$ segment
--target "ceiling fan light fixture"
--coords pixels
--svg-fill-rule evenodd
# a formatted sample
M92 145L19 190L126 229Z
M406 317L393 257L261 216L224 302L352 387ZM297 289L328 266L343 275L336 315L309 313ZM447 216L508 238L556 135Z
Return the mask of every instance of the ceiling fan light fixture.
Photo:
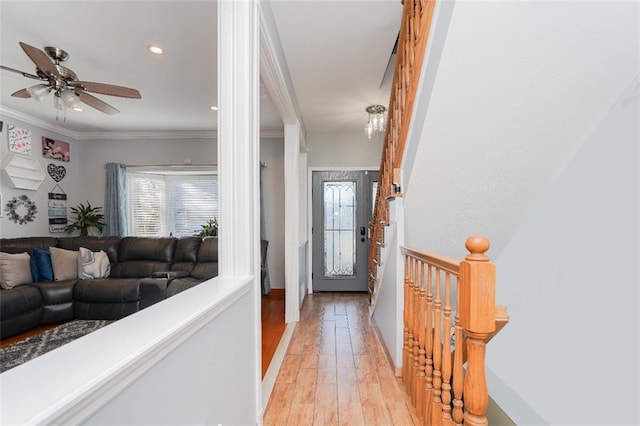
M34 99L38 101L42 101L49 94L50 90L49 86L45 84L37 84L39 85L32 86L26 89L30 96Z
M73 91L68 89L63 89L60 94L60 99L61 97L62 101L67 108L68 109L72 109L78 106L80 102L80 98Z
M60 95L61 94L55 93L53 98L54 102L54 107L58 110L65 110L68 108L62 99Z
M97 110L110 115L120 113L117 109L88 92L133 99L141 99L140 91L132 88L103 83L84 81L79 81L75 72L61 65L60 62L65 61L70 56L64 50L49 46L45 47L43 51L35 47L19 41L22 49L36 66L36 74L27 73L16 69L0 65L1 70L17 73L26 77L46 82L27 88L21 89L11 94L12 97L23 98L31 98L41 101L52 91L54 107L59 111L64 111L71 109L78 111L78 106L81 102ZM62 121L66 120L66 113ZM59 120L59 114L55 118Z

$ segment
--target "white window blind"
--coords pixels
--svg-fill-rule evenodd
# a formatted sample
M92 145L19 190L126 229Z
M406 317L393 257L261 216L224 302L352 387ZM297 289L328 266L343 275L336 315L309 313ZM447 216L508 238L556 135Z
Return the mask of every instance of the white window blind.
M213 218L218 216L218 188L217 175L213 174L168 174L127 172L127 178L129 233L134 236L140 236L159 237L172 235L178 237L195 235L201 231L201 225L208 223Z

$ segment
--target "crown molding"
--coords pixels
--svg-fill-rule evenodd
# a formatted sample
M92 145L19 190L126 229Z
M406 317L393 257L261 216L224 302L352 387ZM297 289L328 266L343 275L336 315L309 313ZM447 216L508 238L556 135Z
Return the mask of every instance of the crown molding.
M43 129L51 131L76 140L80 139L80 133L79 133L51 123L20 112L0 105L0 114L1 114L7 117L22 121L29 124L43 128Z
M0 114L7 117L24 122L78 141L89 140L121 140L144 139L156 139L160 140L173 139L217 139L217 130L171 131L115 131L81 132L73 131L60 126L34 117L0 105ZM260 138L269 138L276 139L284 137L284 130L260 130Z
M144 139L159 139L163 140L170 139L217 139L217 132L214 130L203 130L199 131L122 131L100 132L83 132L81 135L81 140L121 140Z

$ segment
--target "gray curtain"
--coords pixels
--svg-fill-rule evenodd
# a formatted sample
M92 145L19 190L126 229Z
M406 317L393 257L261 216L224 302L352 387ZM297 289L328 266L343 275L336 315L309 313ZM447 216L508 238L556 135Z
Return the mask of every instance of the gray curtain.
M261 164L260 167L260 236L262 240L266 240L265 225L264 193L264 169L267 167ZM265 259L265 265L264 265L266 274L264 279L262 283L262 291L265 296L271 292L269 272L267 259ZM267 251L267 258L268 256L268 249Z
M118 163L107 163L105 167L106 169L106 184L104 213L105 217L105 224L104 235L109 236L118 236L123 237L127 235L126 192L126 165Z

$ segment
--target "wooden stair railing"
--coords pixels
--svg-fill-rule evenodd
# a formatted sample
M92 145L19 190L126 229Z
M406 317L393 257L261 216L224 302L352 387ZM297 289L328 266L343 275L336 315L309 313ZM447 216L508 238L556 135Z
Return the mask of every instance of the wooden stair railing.
M470 253L462 262L408 248L403 247L405 276L404 281L404 334L402 375L405 388L420 420L427 425L487 425L487 420L485 416L488 400L484 361L486 344L508 321L506 307L495 305L495 266L484 253L489 249L489 241L483 237L469 237L465 246Z
M434 8L436 0L402 0L403 10L398 46L397 59L390 97L387 129L382 151L378 189L374 206L373 218L369 226L370 243L369 260L369 285L370 301L375 289L375 285L377 273L377 265L372 260L379 257L379 243L384 243L384 227L389 224L389 201L401 196L400 189L400 169L416 93L421 71Z

